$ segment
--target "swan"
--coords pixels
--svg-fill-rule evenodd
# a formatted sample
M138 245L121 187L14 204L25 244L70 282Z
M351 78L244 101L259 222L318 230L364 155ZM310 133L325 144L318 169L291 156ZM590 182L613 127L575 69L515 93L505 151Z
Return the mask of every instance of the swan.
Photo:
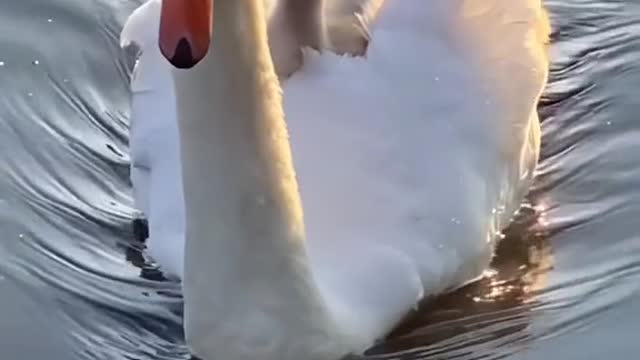
M347 57L328 52L304 51L304 65L280 83L268 46L265 8L259 0L216 0L215 9L194 24L175 15L194 13L195 3L213 9L212 1L164 0L159 44L165 56L180 69L172 69L180 166L159 171L171 153L162 141L152 145L152 174L146 206L153 229L155 203L183 195L185 216L174 213L175 221L184 221L185 234L167 235L167 246L184 247L184 266L180 269L185 303L185 338L192 353L203 359L332 360L360 353L386 334L422 300L461 286L480 277L489 265L499 234L520 205L530 186L539 154L541 132L535 106L546 81L548 23L540 1L480 0L387 0L368 30L370 37L365 57ZM180 170L183 194L174 194L152 179ZM137 85L158 86L150 76ZM147 98L149 106L164 106Z

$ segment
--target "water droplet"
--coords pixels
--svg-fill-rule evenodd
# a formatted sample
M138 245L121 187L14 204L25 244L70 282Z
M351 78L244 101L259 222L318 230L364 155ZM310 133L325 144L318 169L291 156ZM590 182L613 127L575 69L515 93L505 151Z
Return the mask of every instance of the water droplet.
M612 124L612 122L611 121L607 121L606 124L607 126L608 124L608 126Z
M0 66L4 66L5 64L5 62L4 61L0 61Z
M51 18L47 19L48 24L49 23L52 23L54 21L52 20L54 19Z
M31 96L32 98L33 94L32 92L28 92L27 94L30 98Z
M24 238L24 234L19 234L19 238L22 239Z
M34 60L32 63L32 64L37 66L38 65L40 64L39 60Z

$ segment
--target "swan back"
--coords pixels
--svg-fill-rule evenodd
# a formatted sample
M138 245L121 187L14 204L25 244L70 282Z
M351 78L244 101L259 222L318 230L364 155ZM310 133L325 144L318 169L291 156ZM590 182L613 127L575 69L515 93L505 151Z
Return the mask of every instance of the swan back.
M527 41L532 52L544 54L544 42L529 40L544 19L539 0L492 2L492 6L472 14L464 9L476 0L386 1L373 27L366 58L346 58L331 54L306 53L305 67L284 84L286 112L305 213L311 261L323 293L345 327L371 340L384 335L419 299L459 287L479 277L489 265L499 233L519 207L530 186L539 150L539 125L534 106L544 85L545 76L523 77L520 82L507 86L508 75L526 68L542 75L546 70L546 55L515 59L506 49L520 49ZM495 13L510 15L509 20L490 28L462 26L463 21L490 22ZM465 42L471 30L482 33L486 46L470 46ZM498 63L490 63L489 41L503 44ZM515 29L522 30L504 42L496 40ZM504 85L492 84L495 80L505 81Z

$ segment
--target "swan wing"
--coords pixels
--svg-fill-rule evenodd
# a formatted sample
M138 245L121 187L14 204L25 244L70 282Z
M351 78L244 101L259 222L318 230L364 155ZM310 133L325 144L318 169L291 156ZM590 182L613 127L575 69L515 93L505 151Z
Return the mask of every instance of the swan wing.
M141 51L132 73L131 86L132 95L131 102L130 144L131 160L131 176L135 206L149 218L149 230L150 236L147 243L150 255L160 264L164 272L170 276L182 277L184 245L184 205L181 172L180 147L179 142L174 89L170 66L162 56L157 45L161 0L149 0L133 11L125 23L120 37L122 46L135 45Z
M330 41L329 46L333 51L339 54L363 55L366 51L370 38L372 24L374 24L384 3L384 0L326 0L325 5L325 22Z

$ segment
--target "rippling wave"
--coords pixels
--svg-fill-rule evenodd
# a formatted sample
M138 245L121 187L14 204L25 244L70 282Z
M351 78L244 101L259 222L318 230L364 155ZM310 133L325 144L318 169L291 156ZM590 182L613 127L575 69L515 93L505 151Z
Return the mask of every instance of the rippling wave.
M134 56L120 50L117 39L123 20L140 1L110 0L23 0L0 2L0 308L0 349L3 359L188 359L181 327L181 297L178 284L161 279L132 239L131 224L133 213L128 167L129 76ZM370 350L370 357L413 359L471 359L536 358L561 353L570 358L594 358L599 352L613 358L633 358L640 345L628 338L640 330L640 321L632 318L638 312L640 267L640 191L640 101L636 94L640 77L640 1L552 0L547 2L553 19L551 79L539 108L543 118L543 155L530 201L504 239L491 269L483 280L425 304L382 343Z

